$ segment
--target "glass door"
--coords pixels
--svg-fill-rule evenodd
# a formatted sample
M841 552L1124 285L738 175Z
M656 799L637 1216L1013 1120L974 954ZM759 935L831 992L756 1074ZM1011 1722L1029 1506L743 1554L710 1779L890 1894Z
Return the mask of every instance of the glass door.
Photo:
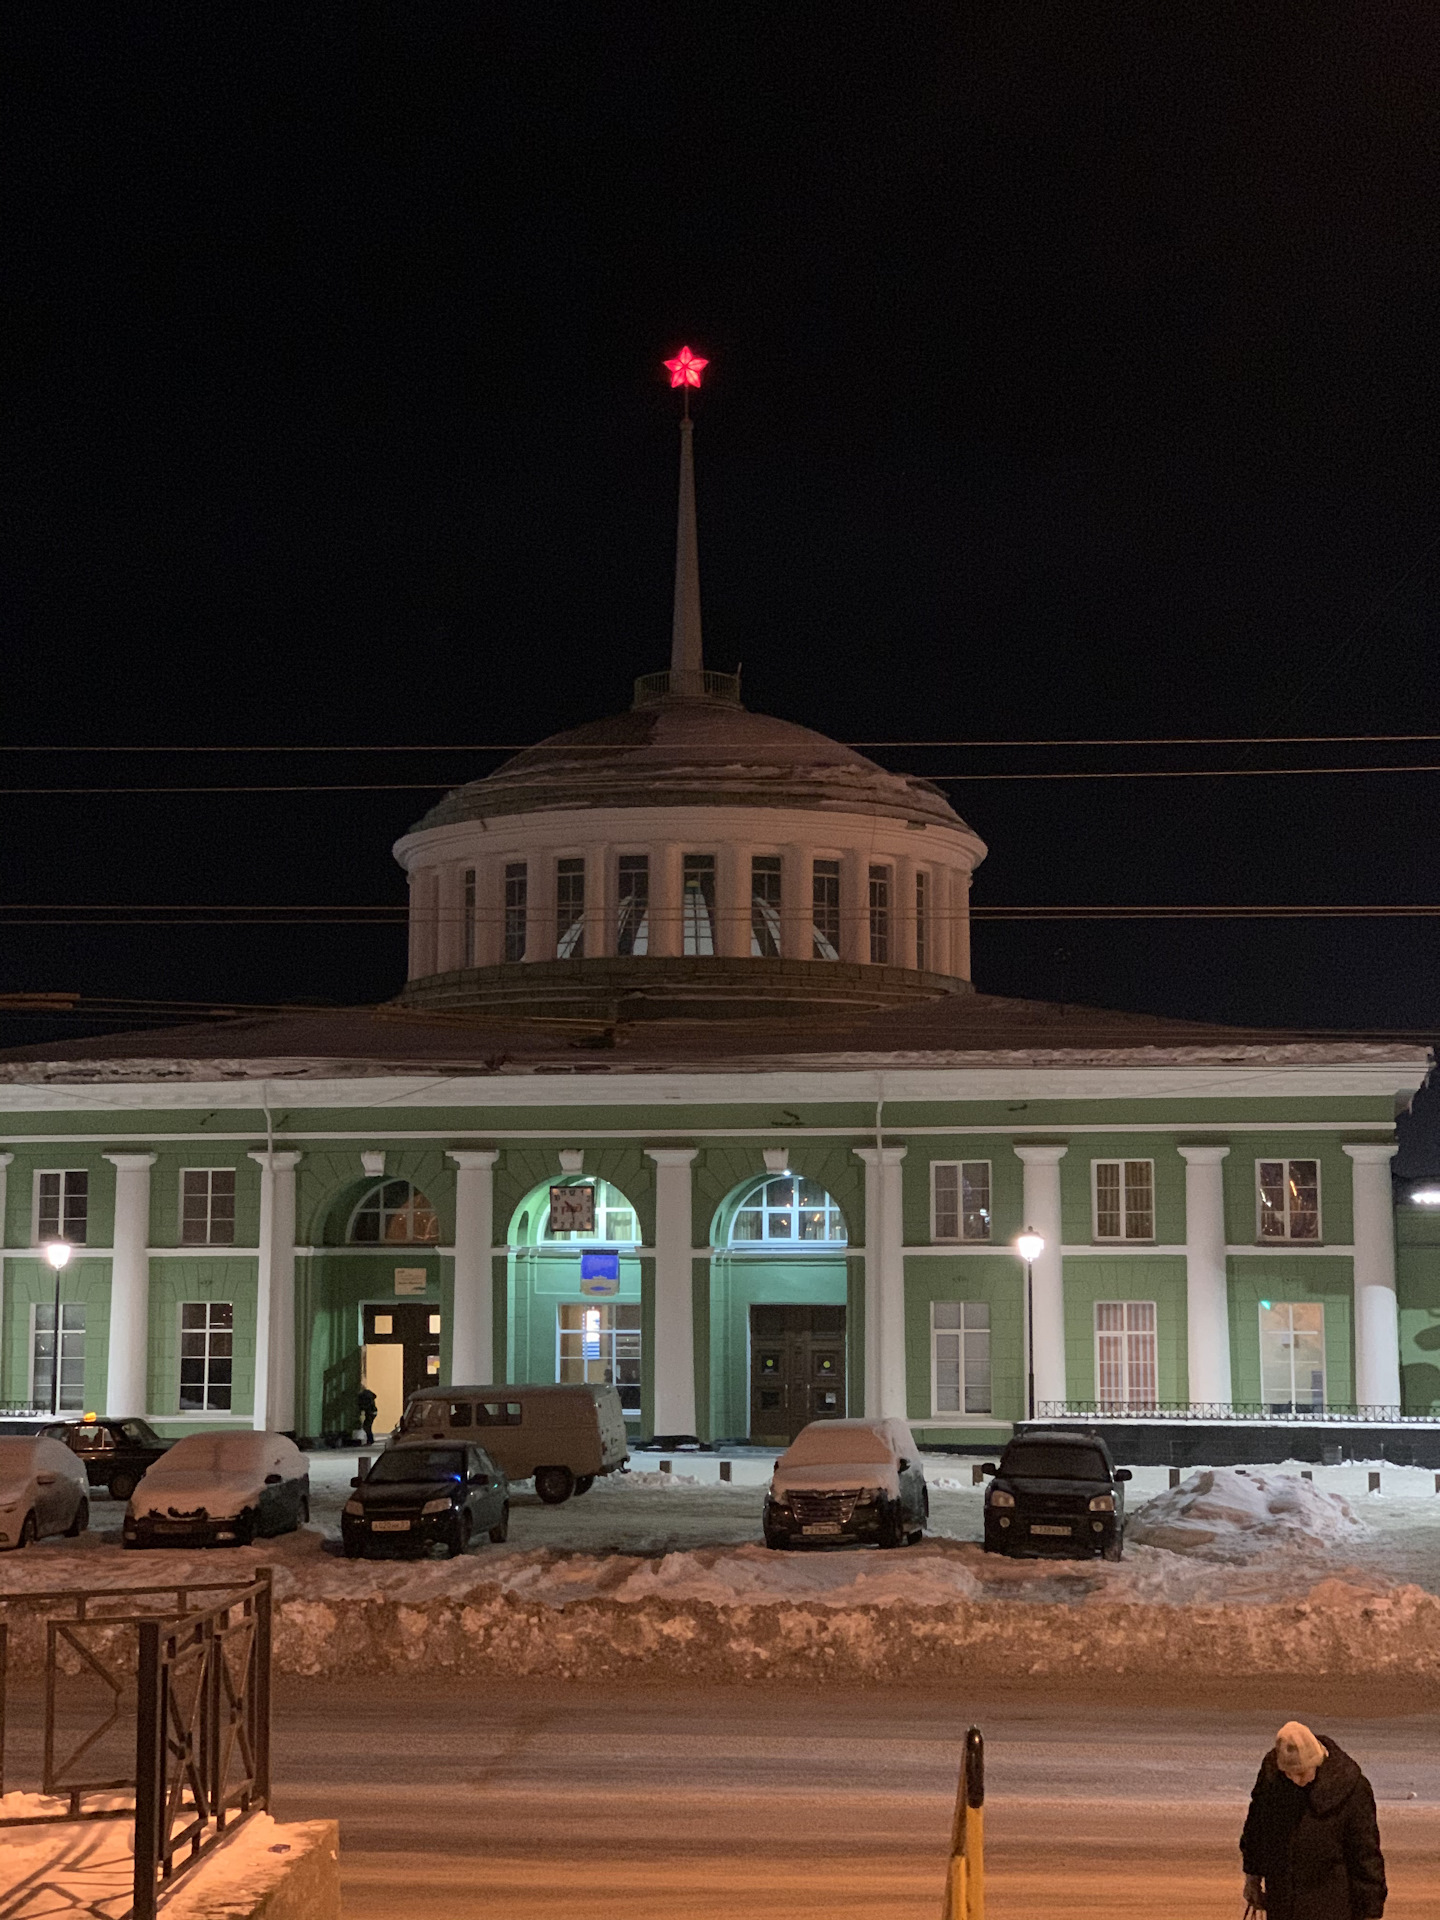
M1322 1409L1326 1403L1324 1307L1317 1303L1262 1303L1260 1310L1262 1398L1272 1412Z

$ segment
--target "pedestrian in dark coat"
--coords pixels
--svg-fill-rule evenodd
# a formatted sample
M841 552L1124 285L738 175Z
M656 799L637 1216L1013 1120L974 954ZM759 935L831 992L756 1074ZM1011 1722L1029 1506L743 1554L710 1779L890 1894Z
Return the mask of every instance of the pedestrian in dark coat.
M368 1446L373 1444L373 1424L378 1412L378 1404L375 1394L366 1386L362 1386L357 1397L358 1409L364 1436L364 1444Z
M1266 1913L1267 1920L1380 1920L1388 1893L1372 1788L1357 1764L1328 1736L1317 1736L1301 1723L1291 1721L1279 1730L1274 1749L1264 1757L1253 1791L1241 1841L1246 1900Z

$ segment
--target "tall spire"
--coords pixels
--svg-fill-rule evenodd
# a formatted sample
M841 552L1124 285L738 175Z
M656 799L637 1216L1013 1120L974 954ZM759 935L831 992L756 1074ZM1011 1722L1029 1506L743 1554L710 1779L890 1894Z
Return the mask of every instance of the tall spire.
M671 662L672 676L683 675L675 684L675 690L700 691L702 682L690 679L703 673L703 658L693 454L693 423L689 417L688 404L682 421Z

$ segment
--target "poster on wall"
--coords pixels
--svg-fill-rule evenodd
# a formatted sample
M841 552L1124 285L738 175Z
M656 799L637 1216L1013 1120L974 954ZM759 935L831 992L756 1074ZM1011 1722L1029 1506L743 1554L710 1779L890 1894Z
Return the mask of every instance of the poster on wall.
M594 1233L595 1229L595 1188L593 1184L579 1185L551 1185L550 1190L550 1208L549 1231L552 1236L562 1232Z
M421 1268L395 1268L394 1273L394 1288L396 1295L411 1295L422 1294L426 1291L427 1277L426 1270Z
M588 1252L581 1255L580 1293L586 1297L614 1297L620 1290L619 1254L614 1252Z

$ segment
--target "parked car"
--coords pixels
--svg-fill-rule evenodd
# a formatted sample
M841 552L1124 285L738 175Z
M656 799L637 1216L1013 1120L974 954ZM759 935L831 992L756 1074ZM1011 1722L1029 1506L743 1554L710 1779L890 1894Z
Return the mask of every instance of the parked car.
M888 1549L918 1542L929 1520L928 1490L918 1449L906 1424L898 1419L827 1419L808 1424L776 1463L763 1511L764 1536L767 1547L869 1542Z
M111 1498L127 1501L145 1473L171 1446L145 1420L137 1418L113 1419L87 1415L82 1419L47 1423L42 1432L64 1443L85 1467L90 1487L105 1488Z
M355 1492L342 1511L342 1544L346 1557L372 1556L389 1552L422 1553L438 1543L453 1557L465 1553L482 1534L497 1544L508 1538L509 1492L506 1476L484 1449L476 1445L416 1444L388 1448L374 1461L366 1477L351 1481Z
M40 1537L57 1534L76 1536L87 1528L89 1513L88 1484L83 1466L62 1442L44 1435L0 1438L0 1548L11 1550L32 1544Z
M1128 1468L1115 1469L1104 1440L1084 1432L1032 1429L1014 1437L1006 1447L998 1464L985 1462L981 1472L992 1477L984 1503L984 1550L1018 1556L1100 1557L1118 1561L1123 1555L1124 1485L1132 1477Z
M286 1533L309 1518L309 1476L305 1456L290 1438L277 1433L233 1430L200 1432L182 1437L145 1473L127 1505L122 1534L125 1547L245 1545L258 1536Z
M623 1469L629 1455L620 1393L614 1386L526 1385L423 1388L411 1394L392 1446L445 1439L481 1445L512 1483L533 1476L537 1495L546 1503L557 1504L588 1491L597 1477Z

